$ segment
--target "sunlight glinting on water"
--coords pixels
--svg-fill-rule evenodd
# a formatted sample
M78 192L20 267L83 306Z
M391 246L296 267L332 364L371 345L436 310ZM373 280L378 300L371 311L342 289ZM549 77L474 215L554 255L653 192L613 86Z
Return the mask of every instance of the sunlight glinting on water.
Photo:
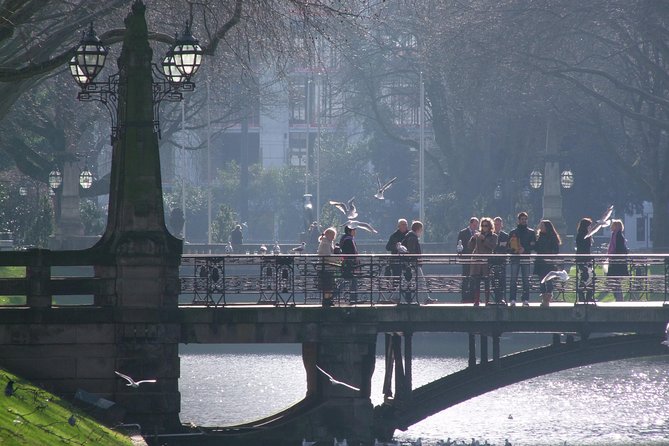
M424 438L424 445L449 438L469 441L473 438L502 446L506 438L514 445L611 445L669 445L669 411L667 401L669 393L669 357L619 361L580 368L530 380L495 391L454 406L415 425L405 432L397 432L395 437L401 440ZM301 357L296 354L186 354L181 357L182 421L205 425L232 425L264 417L289 406L303 398L306 390L304 369ZM467 366L465 358L416 357L413 363L414 388ZM373 381L372 400L375 405L382 401L383 358L378 356Z

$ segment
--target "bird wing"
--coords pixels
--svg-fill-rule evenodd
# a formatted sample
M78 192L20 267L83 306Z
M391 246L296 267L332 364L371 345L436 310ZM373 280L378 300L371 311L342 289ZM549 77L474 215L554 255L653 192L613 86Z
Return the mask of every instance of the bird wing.
M541 282L542 284L546 282L550 281L556 278L557 277L557 273L554 271L550 271L542 278Z
M567 281L569 278L569 274L564 270L560 270L562 271L558 271L557 276L558 279L562 281Z
M149 379L151 380L141 380L136 382L137 385L144 383L155 383L158 381L154 379Z
M393 178L383 185L380 189L384 191L388 189L397 179L397 177L395 177Z
M602 224L598 223L595 223L588 232L584 238L589 238L591 237L599 231L599 229L603 227Z
M114 372L114 373L127 381L131 384L136 384L134 380L132 378L117 371Z
M614 205L610 205L601 217L599 221L600 223L605 221L609 220L611 216L614 209Z
M333 206L345 215L349 214L348 213L348 209L346 204L342 202L333 201L329 201L329 204Z
M378 231L369 224L364 222L356 222L357 228L359 228L372 233L378 233Z
M360 391L360 389L343 382L339 381L335 379L329 374L320 367L320 366L316 365L316 368L322 373L330 380L332 384L345 386L346 387L356 391Z
M334 380L334 378L329 374L323 370L320 366L316 365L316 368L328 378L331 380Z
M358 215L358 213L355 205L352 198L349 202L349 208L347 218L350 219L355 219Z
M383 189L383 187L381 183L379 175L377 175L376 178L377 180L378 190L380 193Z

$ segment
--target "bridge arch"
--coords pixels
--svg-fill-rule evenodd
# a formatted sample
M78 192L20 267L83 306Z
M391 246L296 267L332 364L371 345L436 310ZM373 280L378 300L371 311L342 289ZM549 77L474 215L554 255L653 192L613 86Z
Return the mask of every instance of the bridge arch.
M662 338L655 335L615 335L605 337L551 345L501 357L499 362L490 362L472 366L429 383L413 390L408 397L399 402L386 402L375 408L375 432L378 438L391 439L395 430L403 430L435 414L462 402L503 387L537 377L573 368L599 363L639 357L664 355L669 354L669 349L661 344Z

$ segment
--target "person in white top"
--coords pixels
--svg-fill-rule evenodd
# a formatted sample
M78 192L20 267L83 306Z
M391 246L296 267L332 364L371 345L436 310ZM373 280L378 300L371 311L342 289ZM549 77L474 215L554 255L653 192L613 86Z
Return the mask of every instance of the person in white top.
M322 292L322 305L325 307L329 307L333 305L333 300L332 298L334 286L334 276L332 268L333 262L323 258L318 270L319 280L318 279L319 287ZM337 233L335 228L330 227L324 231L319 240L317 255L325 257L334 255L335 243L334 241L336 237Z

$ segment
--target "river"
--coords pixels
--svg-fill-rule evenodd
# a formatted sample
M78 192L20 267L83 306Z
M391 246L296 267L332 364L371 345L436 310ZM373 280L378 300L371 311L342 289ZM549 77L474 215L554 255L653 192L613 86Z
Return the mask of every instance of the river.
M604 363L570 370L530 380L498 390L457 405L418 423L405 432L396 432L396 440L407 441L422 438L425 446L449 438L470 442L472 438L495 445L503 445L507 438L514 446L563 445L669 445L669 356ZM276 352L266 351L253 353L236 350L211 353L182 353L180 387L182 398L181 421L204 425L231 425L262 417L283 409L302 399L306 390L304 369L297 345ZM467 360L463 355L439 356L428 353L418 353L413 362L414 388L467 366ZM382 402L383 357L378 355L373 379L372 400L375 405Z

